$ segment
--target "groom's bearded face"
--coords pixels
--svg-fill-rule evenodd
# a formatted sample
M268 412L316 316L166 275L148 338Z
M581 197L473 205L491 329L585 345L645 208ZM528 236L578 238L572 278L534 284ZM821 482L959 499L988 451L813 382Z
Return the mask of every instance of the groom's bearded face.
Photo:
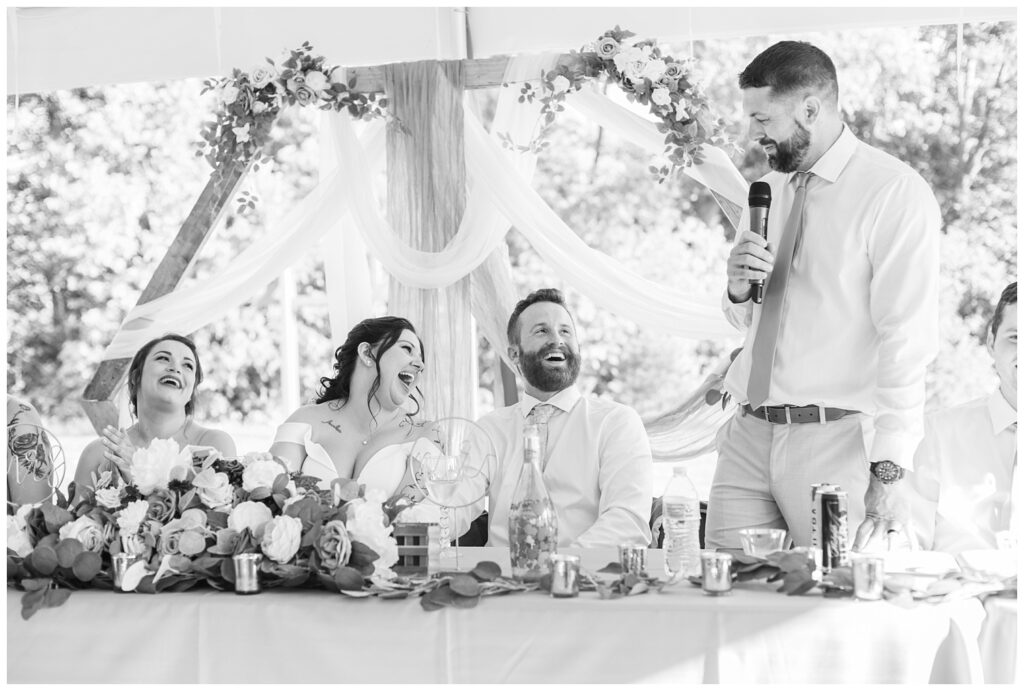
M562 305L549 302L538 302L527 307L519 317L518 365L528 384L538 390L549 393L561 391L576 382L580 369L580 359L574 324L568 312Z
M791 136L784 140L778 141L771 139L766 136L758 139L758 143L764 148L767 155L769 167L779 172L787 173L797 171L804 160L811 143L811 132L794 119L793 125L794 130Z
M532 351L521 351L520 364L523 375L530 384L541 391L550 392L558 392L572 385L578 377L580 369L580 361L579 354L568 343L560 346L553 345Z

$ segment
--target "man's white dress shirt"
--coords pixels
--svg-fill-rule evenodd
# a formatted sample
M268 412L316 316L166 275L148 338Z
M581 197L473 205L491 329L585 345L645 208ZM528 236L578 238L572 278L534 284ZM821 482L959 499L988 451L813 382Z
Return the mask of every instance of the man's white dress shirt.
M542 460L544 482L558 514L558 546L618 546L622 544L649 544L651 537L649 523L652 499L653 465L649 443L640 417L633 409L615 402L582 396L574 386L563 390L544 402L558 408L548 422L547 458ZM478 421L495 446L496 455L487 466L489 526L488 546L506 547L508 543L508 513L513 493L523 465L523 432L526 419L533 407L541 402L528 394L518 404L495 410Z
M782 318L767 405L819 405L860 411L874 417L874 435L868 461L890 460L909 468L921 435L926 365L936 356L938 345L938 282L940 211L932 191L920 175L900 160L863 143L844 125L841 135L810 169L801 241L794 255ZM751 350L762 308L750 300L734 305L725 293L723 304L726 316L736 327L747 331L743 349L730 368L724 385L738 403L746 403L751 363ZM790 174L772 171L762 179L771 185L772 195L767 238L776 252L796 191Z
M990 395L927 416L925 437L916 454L914 471L908 476L913 493L912 502L913 531L922 548L955 554L972 549L993 549L997 547L996 533L1009 530L1016 460L1016 412L998 389Z

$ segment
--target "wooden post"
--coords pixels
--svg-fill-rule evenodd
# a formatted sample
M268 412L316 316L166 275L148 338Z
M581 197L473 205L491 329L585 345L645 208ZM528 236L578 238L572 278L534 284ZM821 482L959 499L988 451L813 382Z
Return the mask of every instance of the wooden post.
M144 304L173 291L185 276L208 237L237 191L249 168L248 164L238 163L221 175L215 171L138 300L137 305ZM97 433L107 425L117 426L118 416L114 396L126 379L130 358L103 360L82 394L81 405Z

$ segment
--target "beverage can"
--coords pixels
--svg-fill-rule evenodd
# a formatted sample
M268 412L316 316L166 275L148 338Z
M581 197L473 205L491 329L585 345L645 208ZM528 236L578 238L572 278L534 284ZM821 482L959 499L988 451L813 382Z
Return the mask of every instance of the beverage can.
M841 486L830 483L818 483L811 485L811 508L810 517L811 553L815 561L816 566L820 568L823 562L822 549L822 524L821 507L822 493L839 491Z
M847 492L837 490L835 491L825 491L821 493L822 533L822 570L827 574L832 568L850 565L848 550L849 537Z

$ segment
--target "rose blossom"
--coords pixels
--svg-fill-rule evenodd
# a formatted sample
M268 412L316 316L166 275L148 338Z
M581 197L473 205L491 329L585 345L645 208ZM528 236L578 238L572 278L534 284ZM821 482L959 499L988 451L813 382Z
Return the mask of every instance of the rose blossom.
M234 488L230 485L228 475L220 472L214 472L212 468L208 468L196 475L192 482L193 486L197 488L197 493L200 500L205 506L215 510L231 506L234 495Z
M238 143L244 143L249 141L250 137L249 128L250 130L250 125L248 123L241 127L235 127L231 128L235 136Z
M276 461L258 460L249 464L243 472L242 481L243 489L247 492L251 492L259 488L272 489L274 483L277 477L286 472L284 466Z
M328 79L324 74L318 71L310 71L305 74L305 84L315 92L318 94L328 85Z
M255 537L261 536L265 525L272 517L272 513L267 506L259 502L245 501L234 507L228 518L228 527L239 532L248 528Z
M120 537L121 541L122 551L127 554L136 556L143 555L148 556L148 548L143 537L137 534L130 534L122 533Z
M555 94L566 92L570 88L571 84L569 80L564 75L559 75L551 82L552 89Z
M644 77L644 71L649 60L650 46L638 47L634 46L620 52L614 56L613 61L617 68L624 76L632 81L638 81Z
M663 76L668 79L678 80L684 76L685 71L682 64L675 62L666 62Z
M119 507L121 503L121 489L118 487L106 487L95 491L95 497L97 504L105 508L111 509L115 509Z
M282 515L274 518L266 525L263 538L261 542L261 548L265 556L278 563L284 564L294 557L300 545L302 525L301 520L295 517Z
M305 83L305 79L300 75L297 75L287 81L286 85L288 90L293 94L300 105L306 105L317 100L317 93Z
M144 496L158 489L166 489L171 479L184 479L191 464L191 455L187 450L182 450L174 439L155 439L145 448L137 449L131 458L129 471L132 482Z
M137 533L142 523L146 519L149 509L149 502L145 500L137 500L131 502L117 514L116 523L123 534L132 534Z
M666 63L660 59L652 59L644 67L642 74L643 77L654 81L658 80L665 72Z
M599 40L596 47L596 51L601 58L606 59L614 58L620 51L620 45L617 40L609 36L605 36Z
M273 70L268 67L260 66L255 66L249 73L249 81L254 89L260 89L266 86L276 76Z
M252 112L255 114L259 114L264 112L268 110L269 106L265 103L261 101L257 100L252 104Z
M220 96L221 100L226 104L231 104L236 100L239 94L239 90L237 87L230 85L226 85L221 89Z
M334 571L339 566L346 565L351 554L351 539L343 521L333 520L324 524L315 547L316 551L319 556L324 567L330 571Z
M99 552L103 549L104 543L103 531L101 525L95 520L88 516L81 516L76 520L61 527L59 531L60 539L70 538L78 540L87 551Z
M651 94L651 101L660 106L665 106L672 102L669 90L665 88L655 88Z
M177 504L177 499L174 493L166 490L159 490L150 494L146 500L149 504L147 517L156 521L162 524L173 518Z
M367 491L363 501L354 500L348 504L346 526L352 539L361 542L378 554L379 558L374 563L374 574L383 575L390 571L389 567L398 561L397 544L391 536L394 527L386 524L382 504L386 497L383 491L375 489Z
M7 548L16 552L19 556L24 557L31 553L33 549L24 519L20 521L14 516L7 516Z

